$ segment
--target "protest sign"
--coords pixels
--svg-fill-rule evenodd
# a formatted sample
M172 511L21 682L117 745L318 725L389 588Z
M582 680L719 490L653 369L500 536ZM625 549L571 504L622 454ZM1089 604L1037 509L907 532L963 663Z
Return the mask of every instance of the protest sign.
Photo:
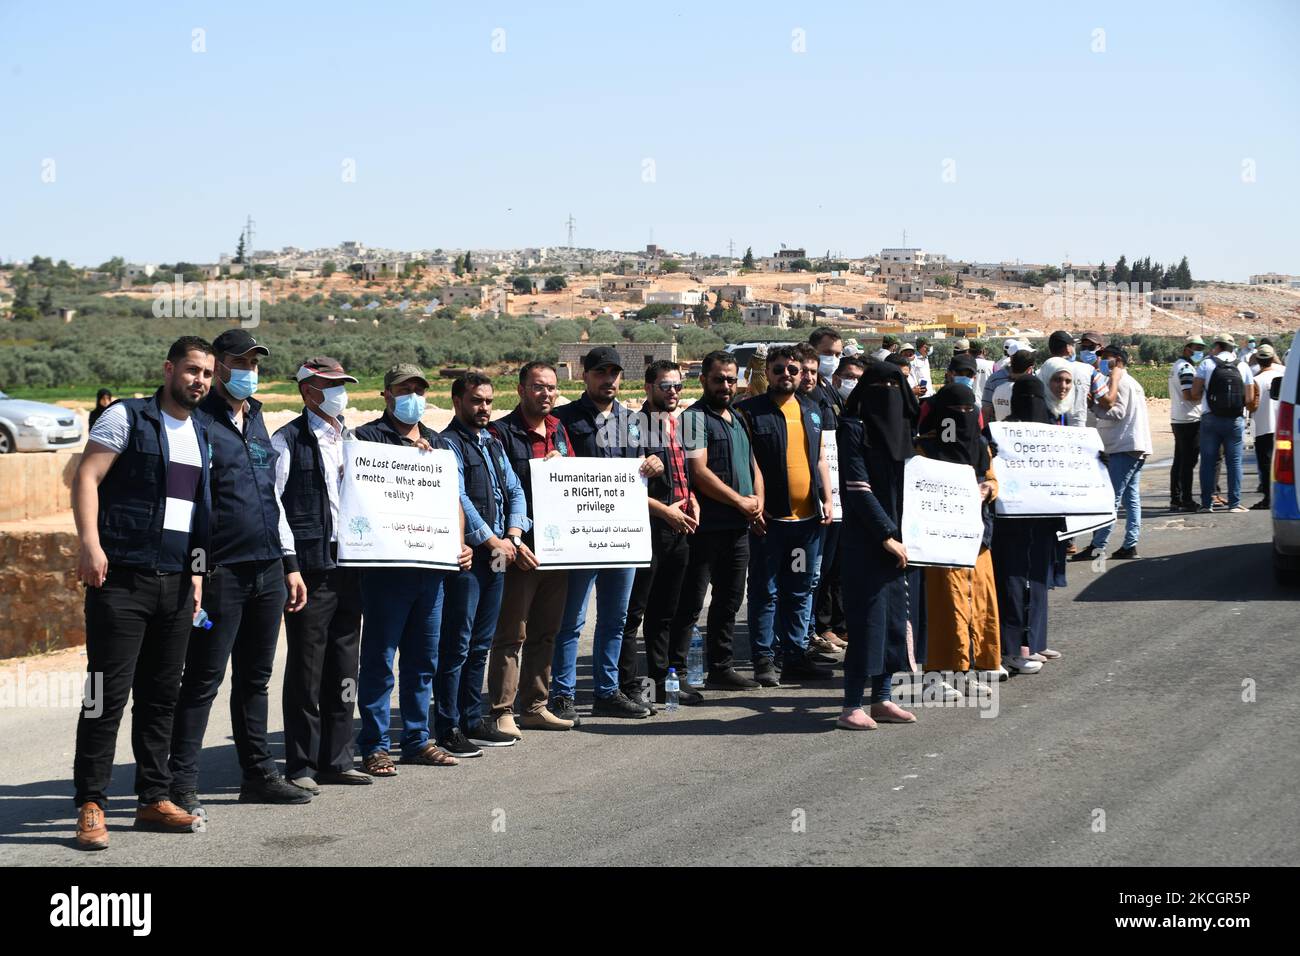
M360 441L344 442L344 470L340 485L338 540L338 563L342 566L371 567L421 567L457 570L460 546L458 467L453 452L443 449L425 451L412 447Z
M534 553L543 569L648 567L651 559L648 500L645 480L639 474L641 459L555 457L545 461L533 460L530 468L534 521Z
M840 495L840 486L837 443L835 431L823 431L822 436L822 446L829 470L832 498L833 521L840 522L843 518L843 513Z
M1016 422L994 422L989 427L998 451L991 464L1000 485L996 505L997 515L1005 517L1053 517L1065 515L1114 515L1114 492L1107 469L1100 459L1102 444L1096 429Z
M902 531L909 564L974 568L978 556L984 528L981 505L981 495L974 471L969 465L941 461L917 455L907 461L904 470L904 486Z

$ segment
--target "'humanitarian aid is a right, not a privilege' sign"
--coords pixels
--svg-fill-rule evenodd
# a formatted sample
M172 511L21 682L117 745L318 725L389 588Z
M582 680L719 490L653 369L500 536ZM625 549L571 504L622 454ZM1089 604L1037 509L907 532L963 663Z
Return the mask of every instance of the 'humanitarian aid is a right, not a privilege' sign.
M542 569L648 567L651 560L648 495L645 481L640 474L641 459L619 459L554 457L529 463L532 493L534 553Z
M1000 517L1051 517L1067 515L1111 515L1114 509L1114 492L1107 469L1099 457L1103 446L1096 429L1016 422L997 422L989 424L990 432L997 445L997 455L991 460L999 485L996 509Z

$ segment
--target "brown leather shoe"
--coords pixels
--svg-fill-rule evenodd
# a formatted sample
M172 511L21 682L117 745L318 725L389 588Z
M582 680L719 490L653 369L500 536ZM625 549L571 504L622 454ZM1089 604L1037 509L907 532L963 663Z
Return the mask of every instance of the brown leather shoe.
M78 813L76 840L78 849L87 850L102 850L108 848L109 840L104 811L98 804L92 801L88 801L80 806Z
M169 800L162 800L151 804L142 804L137 807L134 825L135 829L155 832L176 833L201 832L205 830L205 823L203 817L187 813Z
M573 721L558 718L544 706L540 711L523 713L518 720L518 726L523 729L566 731L572 729ZM497 729L501 729L499 723Z

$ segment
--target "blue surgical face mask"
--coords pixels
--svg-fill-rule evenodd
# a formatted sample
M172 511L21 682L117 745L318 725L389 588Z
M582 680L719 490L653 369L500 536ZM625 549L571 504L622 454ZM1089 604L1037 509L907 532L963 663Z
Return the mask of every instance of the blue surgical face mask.
M972 378L963 376L954 376L953 383L959 385L963 385L974 390L974 381Z
M1192 353L1190 361L1194 363L1199 363L1203 361L1204 357L1204 352L1201 350L1197 350Z
M424 396L413 393L409 393L397 397L394 404L394 415L401 421L407 424L415 424L420 421L424 413L426 404Z
M225 365L229 372L229 379L225 383L225 387L230 396L240 401L248 399L256 392L258 383L258 373L256 369L232 369Z
M1101 360L1099 364L1099 371L1103 374L1108 374L1110 370L1110 360Z
M1095 364L1097 360L1097 352L1090 350L1082 350L1077 355L1077 360L1091 365Z

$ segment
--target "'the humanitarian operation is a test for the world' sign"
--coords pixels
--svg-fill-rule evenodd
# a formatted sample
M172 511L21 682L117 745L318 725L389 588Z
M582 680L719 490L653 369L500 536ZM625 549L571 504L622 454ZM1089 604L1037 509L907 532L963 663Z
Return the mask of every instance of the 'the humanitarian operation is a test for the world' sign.
M460 549L458 468L453 452L442 448L424 452L418 448L350 440L345 443L344 470L340 486L338 541L338 563L343 566L370 567L417 567L456 570Z
M997 454L991 462L999 484L996 510L998 515L1008 517L1051 517L1069 515L1111 515L1114 510L1114 492L1107 469L1100 459L1102 444L1096 429L1016 422L996 422L989 425L990 432L997 445Z
M641 459L559 458L533 461L530 465L534 518L534 552L542 569L639 567L649 566L651 559L647 486L639 471Z

